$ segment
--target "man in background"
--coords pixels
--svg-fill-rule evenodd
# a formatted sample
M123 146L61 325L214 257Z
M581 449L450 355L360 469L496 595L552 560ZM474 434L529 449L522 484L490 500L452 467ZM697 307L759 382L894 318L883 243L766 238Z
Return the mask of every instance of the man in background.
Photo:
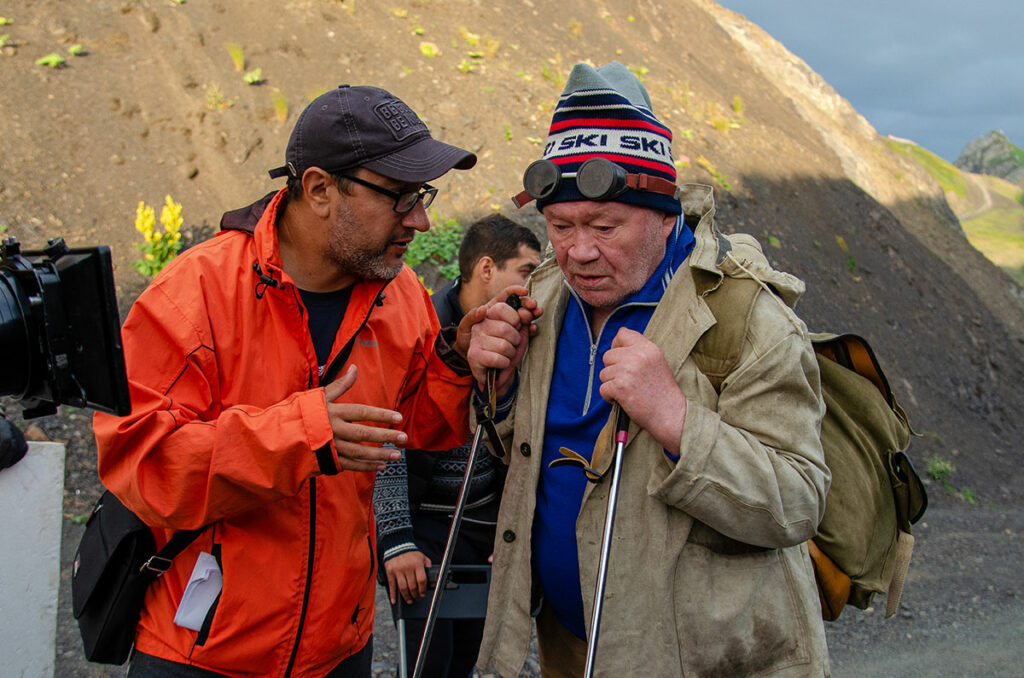
M399 595L408 604L427 594L427 568L440 563L470 450L468 443L441 453L407 449L400 460L389 461L384 471L378 473L374 493L378 546L392 605ZM540 262L540 242L530 230L497 213L475 222L466 232L459 249L459 277L431 296L442 327L458 325L466 311L485 304L511 285L523 285ZM467 497L466 509L453 557L453 564L486 565L493 548L496 517L505 473L504 464L488 453L477 456ZM465 678L472 673L483 629L483 620L437 620L423 670L425 676ZM406 620L405 628L407 655L416 658L424 628L423 620Z

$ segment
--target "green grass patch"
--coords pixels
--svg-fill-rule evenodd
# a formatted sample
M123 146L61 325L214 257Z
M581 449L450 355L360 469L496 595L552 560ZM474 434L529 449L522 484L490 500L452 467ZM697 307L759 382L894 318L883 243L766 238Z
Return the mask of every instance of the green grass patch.
M270 96L275 115L278 120L283 123L288 119L289 107L287 99L280 90L275 89L271 91Z
M56 53L51 53L42 57L41 57L35 61L36 65L48 67L55 69L63 67L66 62L62 56Z
M1020 285L1024 288L1024 210L1014 209L993 209L974 219L963 221L962 226L970 243L996 265L1003 269Z
M886 141L890 148L918 163L937 181L944 191L952 192L961 197L965 197L966 191L966 181L958 168L931 152L915 144L901 142L890 139Z
M988 189L1015 203L1019 204L1024 203L1024 188L1001 178L984 175L978 175L981 180L984 181Z
M242 45L228 42L230 43L225 43L225 47L237 72L244 72L246 61Z

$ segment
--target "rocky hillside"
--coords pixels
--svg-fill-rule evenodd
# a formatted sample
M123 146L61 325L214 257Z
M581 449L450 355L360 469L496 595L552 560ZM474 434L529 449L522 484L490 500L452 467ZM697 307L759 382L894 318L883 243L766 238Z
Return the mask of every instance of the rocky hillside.
M1024 150L1014 144L1001 132L993 131L986 135L975 139L966 146L954 164L959 168L969 172L994 176L1024 186Z
M534 0L397 0L391 3L320 0L228 2L224 0L85 0L71 4L12 0L3 7L3 70L7 96L0 99L0 135L6 141L0 184L0 227L32 247L61 234L73 244L111 244L124 311L147 280L128 266L138 255L133 220L137 202L162 203L167 193L180 202L191 239L209 237L223 210L238 207L277 187L265 171L281 163L290 127L311 97L342 82L380 85L396 93L418 110L439 138L474 149L481 158L476 170L443 178L435 217L464 223L498 209L537 227L541 220L533 209L516 214L507 198L521 186L521 172L540 152L554 103L574 61L621 61L645 79L658 114L675 132L674 152L681 179L715 185L722 228L754 233L777 265L807 280L809 290L799 309L813 329L858 332L872 340L921 437L912 452L920 467L932 456L955 461L957 480L991 501L1024 493L1019 455L1024 434L1024 311L1018 288L967 242L940 186L921 166L884 142L864 119L802 62L753 25L707 0L541 3ZM66 61L59 69L36 63L53 52Z

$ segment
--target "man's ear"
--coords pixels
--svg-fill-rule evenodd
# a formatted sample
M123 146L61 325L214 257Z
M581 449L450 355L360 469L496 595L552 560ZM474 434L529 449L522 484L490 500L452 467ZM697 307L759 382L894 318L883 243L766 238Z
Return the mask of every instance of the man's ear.
M331 187L337 187L332 176L318 167L310 167L303 173L302 182L304 198L312 212L320 218L325 218L330 214L331 204L329 192Z
M663 213L663 237L667 238L672 231L678 218L678 215Z
M494 261L490 256L485 255L479 258L473 269L473 278L481 280L485 285L490 283L496 271L496 265Z

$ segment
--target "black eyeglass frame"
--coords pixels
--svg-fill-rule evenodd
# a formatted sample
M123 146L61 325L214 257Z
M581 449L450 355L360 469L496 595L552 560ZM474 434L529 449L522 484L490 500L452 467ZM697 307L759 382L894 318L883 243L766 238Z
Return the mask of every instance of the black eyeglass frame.
M398 192L349 174L342 174L340 176L395 200L392 208L396 213L405 214L413 210L418 202L422 201L424 209L430 206L436 196L438 189L425 182L417 191ZM401 209L401 202L409 200L413 201L405 208ZM416 196L412 200L409 196Z

